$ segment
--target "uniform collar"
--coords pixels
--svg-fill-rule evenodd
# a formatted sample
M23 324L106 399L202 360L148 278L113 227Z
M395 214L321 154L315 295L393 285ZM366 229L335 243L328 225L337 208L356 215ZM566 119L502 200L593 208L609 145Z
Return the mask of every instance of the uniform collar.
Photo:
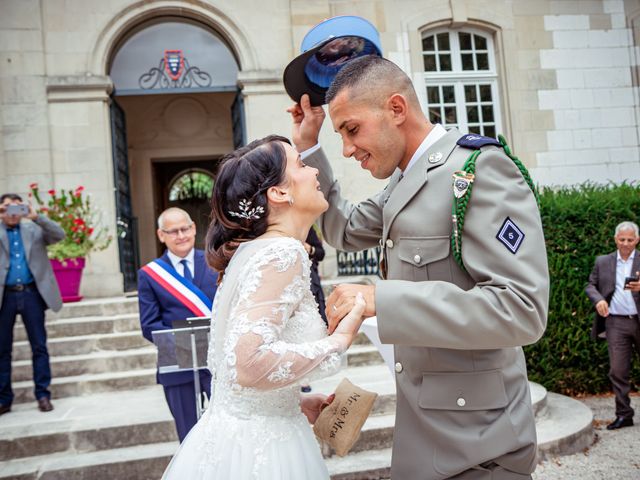
M411 158L404 171L402 175L406 175L409 170L427 150L447 133L447 132L443 126L439 124L435 124L431 131L429 132Z

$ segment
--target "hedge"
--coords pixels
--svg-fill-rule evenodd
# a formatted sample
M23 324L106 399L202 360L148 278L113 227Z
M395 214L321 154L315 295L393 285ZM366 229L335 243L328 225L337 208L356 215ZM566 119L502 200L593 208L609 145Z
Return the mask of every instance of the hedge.
M550 302L547 329L542 339L535 344L525 347L530 380L540 383L551 391L568 394L601 393L611 391L608 376L609 365L606 341L593 341L590 337L593 309L584 292L584 288L597 256L613 252L616 248L613 238L616 225L623 221L629 220L640 224L640 184L604 185L586 184L558 189L546 189L540 192L541 212L546 242L551 284ZM640 369L636 358L631 377L633 383L640 384Z

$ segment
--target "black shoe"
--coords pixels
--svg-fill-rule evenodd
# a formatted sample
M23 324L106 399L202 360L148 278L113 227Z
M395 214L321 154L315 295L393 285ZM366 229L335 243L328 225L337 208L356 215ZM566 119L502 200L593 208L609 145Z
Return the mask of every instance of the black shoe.
M38 402L38 409L42 412L47 412L53 410L53 407L48 397L43 397L39 399L38 398L37 404Z
M632 418L629 418L617 417L614 421L607 426L607 430L613 430L625 427L633 426L634 423Z
M5 405L0 404L0 415L2 415L11 411L11 404Z

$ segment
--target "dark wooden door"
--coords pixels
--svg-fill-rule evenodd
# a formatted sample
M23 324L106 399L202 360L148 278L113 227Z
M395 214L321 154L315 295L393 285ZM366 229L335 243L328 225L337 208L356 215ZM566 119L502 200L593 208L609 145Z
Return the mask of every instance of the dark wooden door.
M131 203L131 198L128 157L128 149L126 137L125 113L112 97L110 110L111 116L113 168L114 173L117 237L119 252L120 269L123 275L124 285L124 292L137 290L137 271L140 266L139 262L137 220L133 215Z

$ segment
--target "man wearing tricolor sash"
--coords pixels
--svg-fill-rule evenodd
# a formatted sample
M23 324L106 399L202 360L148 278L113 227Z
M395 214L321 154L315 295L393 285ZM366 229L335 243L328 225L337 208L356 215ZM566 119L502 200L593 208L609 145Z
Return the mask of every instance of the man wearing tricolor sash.
M157 234L160 241L166 245L167 249L163 255L141 268L138 273L138 293L141 328L144 337L153 342L152 331L171 329L173 320L183 320L188 317L211 315L211 308L217 285L217 274L207 266L204 251L195 249L196 226L186 211L176 208L169 208L159 216ZM157 380L163 387L168 405L175 420L177 432L181 443L197 420L194 398L194 381L192 372L176 372L157 375ZM203 391L209 397L211 376L208 370L200 370L200 381Z

